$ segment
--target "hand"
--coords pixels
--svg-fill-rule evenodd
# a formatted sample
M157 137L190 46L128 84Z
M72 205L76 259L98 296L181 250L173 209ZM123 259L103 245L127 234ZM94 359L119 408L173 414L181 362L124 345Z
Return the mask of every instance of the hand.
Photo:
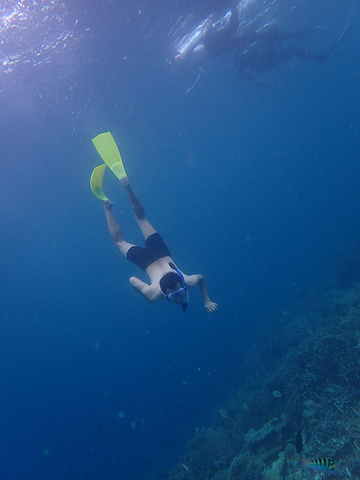
M205 308L208 313L213 313L217 311L218 305L215 303L209 300L206 302L205 303Z

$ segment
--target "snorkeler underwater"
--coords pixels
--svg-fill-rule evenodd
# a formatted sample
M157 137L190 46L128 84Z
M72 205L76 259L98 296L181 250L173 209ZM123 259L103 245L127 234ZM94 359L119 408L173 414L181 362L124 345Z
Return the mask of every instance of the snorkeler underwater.
M314 61L321 64L326 60L340 43L349 27L354 11L357 0L353 1L346 23L340 33L322 25L309 25L305 27L288 29L289 27L281 27L276 17L269 18L270 5L265 2L260 4L252 0L245 0L239 2L236 6L221 16L209 15L195 26L191 17L180 18L171 32L172 42L170 49L171 53L169 62L174 69L197 68L200 72L195 82L187 91L188 92L195 87L204 71L203 66L206 61L231 52L233 56L233 64L239 75L253 81L259 81L258 73L263 73L272 70L281 63L292 58ZM328 37L333 37L328 40L328 46L320 52L301 45L301 40L305 39L311 43L311 38Z
M95 147L105 164L94 168L90 181L91 189L97 199L102 202L106 216L109 231L115 245L124 256L131 262L147 273L150 279L150 285L133 276L129 280L134 289L145 297L148 302L152 302L160 300L168 300L170 303L180 305L184 313L189 303L189 290L198 286L202 295L205 309L208 313L214 313L219 306L210 300L205 280L202 274L187 275L177 267L166 244L148 220L143 207L135 193L130 183L122 161L120 153L113 137L109 131L98 135L92 140ZM103 177L107 166L112 171L127 191L135 216L136 221L143 235L145 242L145 247L134 245L128 242L123 238L122 231L112 212L113 202L108 199L103 190Z

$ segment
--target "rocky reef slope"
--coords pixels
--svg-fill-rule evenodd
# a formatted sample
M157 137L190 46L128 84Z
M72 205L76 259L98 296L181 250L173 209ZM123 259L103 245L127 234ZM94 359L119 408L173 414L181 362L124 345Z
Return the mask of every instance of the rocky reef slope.
M201 430L189 441L186 452L175 467L167 474L167 480L292 480L326 478L330 480L350 478L360 480L360 283L336 287L310 295L301 307L282 315L270 324L247 359L239 376L236 394L216 412L212 426ZM322 472L313 471L304 465L305 461L314 458L328 458L335 461L336 469Z

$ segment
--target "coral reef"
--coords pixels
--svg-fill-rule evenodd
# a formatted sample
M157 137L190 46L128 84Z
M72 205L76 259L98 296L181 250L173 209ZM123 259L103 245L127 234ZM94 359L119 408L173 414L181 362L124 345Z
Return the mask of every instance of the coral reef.
M210 427L202 429L189 443L181 462L168 473L167 480L307 480L319 478L319 474L301 465L301 460L319 457L330 458L337 462L337 470L324 473L328 480L349 478L360 480L360 285L351 281L351 288L340 290L333 287L309 296L302 306L272 322L244 363L239 374L239 387L235 395L219 411ZM303 451L298 453L295 447L295 437L300 428L303 441Z

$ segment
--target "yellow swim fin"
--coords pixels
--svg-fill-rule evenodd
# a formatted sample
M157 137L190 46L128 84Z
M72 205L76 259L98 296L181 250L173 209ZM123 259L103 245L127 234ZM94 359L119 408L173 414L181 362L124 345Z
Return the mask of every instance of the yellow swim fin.
M90 186L93 193L100 201L109 201L104 192L103 189L102 185L104 173L107 165L106 164L102 164L102 165L95 167L92 173L90 180Z
M107 132L97 135L92 141L96 149L105 163L112 171L119 180L121 180L127 177L127 175L122 161L121 156L115 141L111 133Z

